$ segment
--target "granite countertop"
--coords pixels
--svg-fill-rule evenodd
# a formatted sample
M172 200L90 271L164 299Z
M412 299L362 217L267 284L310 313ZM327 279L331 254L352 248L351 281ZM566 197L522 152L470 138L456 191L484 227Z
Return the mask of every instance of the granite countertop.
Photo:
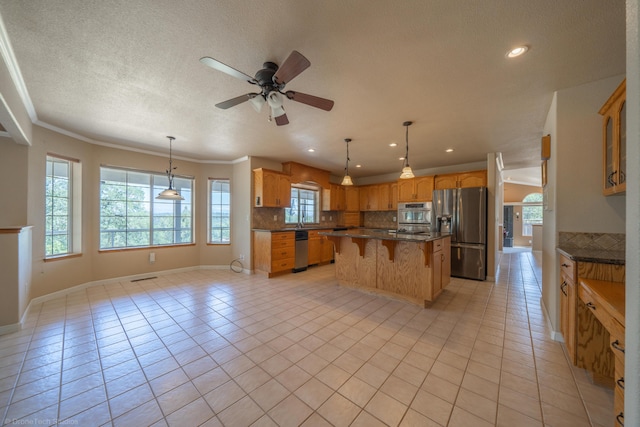
M265 232L286 232L290 231L309 230L332 230L336 228L348 228L343 226L306 226L302 228L292 227L287 227L275 229L253 228L252 231Z
M555 249L560 253L575 261L623 265L625 264L625 252L623 251L596 249L559 246Z
M447 233L440 233L438 232L415 234L396 233L395 230L381 229L349 229L351 230L325 232L319 233L322 235L338 237L343 237L366 238L384 240L406 241L415 242L427 242L441 239L450 235Z

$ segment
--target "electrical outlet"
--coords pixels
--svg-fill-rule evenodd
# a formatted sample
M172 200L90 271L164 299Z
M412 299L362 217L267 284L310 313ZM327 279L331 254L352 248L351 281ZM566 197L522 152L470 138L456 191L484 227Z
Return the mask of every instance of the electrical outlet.
M329 216L329 221L332 221L332 216Z
M240 254L239 256L239 260L244 260L244 254Z
M149 254L149 263L152 264L155 262L155 254L156 253L152 252L150 253Z
M396 216L393 216L393 220L395 223L396 219Z
M274 215L273 220L276 221L277 221L277 215Z
M323 221L325 221L325 216L322 216L321 219Z

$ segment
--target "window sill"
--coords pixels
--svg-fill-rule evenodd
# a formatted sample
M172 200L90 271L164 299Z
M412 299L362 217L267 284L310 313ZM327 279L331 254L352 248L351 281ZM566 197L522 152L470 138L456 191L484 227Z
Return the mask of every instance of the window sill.
M104 253L121 252L125 251L148 250L154 250L168 248L184 247L195 246L195 243L188 243L186 244L175 244L169 245L147 246L124 248L102 249L98 250L98 253Z
M63 260L73 258L81 257L83 253L74 253L70 254L67 254L48 257L44 258L43 262L51 262Z
M207 242L206 246L227 246L231 245L231 242Z

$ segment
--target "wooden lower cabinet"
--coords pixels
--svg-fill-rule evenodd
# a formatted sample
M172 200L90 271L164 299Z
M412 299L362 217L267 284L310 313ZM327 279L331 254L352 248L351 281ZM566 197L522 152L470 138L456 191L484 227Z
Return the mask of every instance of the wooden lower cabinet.
M333 260L333 243L327 240L324 236L318 234L321 232L333 231L327 228L326 230L310 230L308 233L308 265L322 264L330 262Z
M593 381L602 385L614 388L614 425L621 426L624 421L624 337L625 330L624 321L624 295L625 269L624 265L598 263L572 260L560 253L560 328L569 358L573 364L588 371Z
M618 424L623 425L624 419L624 383L625 361L625 326L621 324L615 319L611 319L609 324L610 340L610 345L614 356L615 362L614 389L614 415Z
M433 242L432 264L433 284L433 290L432 299L435 299L450 282L450 272L451 268L450 263L450 237L447 237Z
M261 231L254 231L253 236L253 251L254 269L259 272L266 274L270 277L290 271L294 268L295 262L295 233L292 231L279 232Z

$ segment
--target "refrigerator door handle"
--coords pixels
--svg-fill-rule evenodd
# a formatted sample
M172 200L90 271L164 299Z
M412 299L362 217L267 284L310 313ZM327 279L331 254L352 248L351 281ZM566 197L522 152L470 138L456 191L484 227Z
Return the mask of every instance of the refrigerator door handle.
M458 248L466 248L473 249L484 248L487 246L484 244L479 244L459 243L452 243L451 245L452 249L453 247Z

